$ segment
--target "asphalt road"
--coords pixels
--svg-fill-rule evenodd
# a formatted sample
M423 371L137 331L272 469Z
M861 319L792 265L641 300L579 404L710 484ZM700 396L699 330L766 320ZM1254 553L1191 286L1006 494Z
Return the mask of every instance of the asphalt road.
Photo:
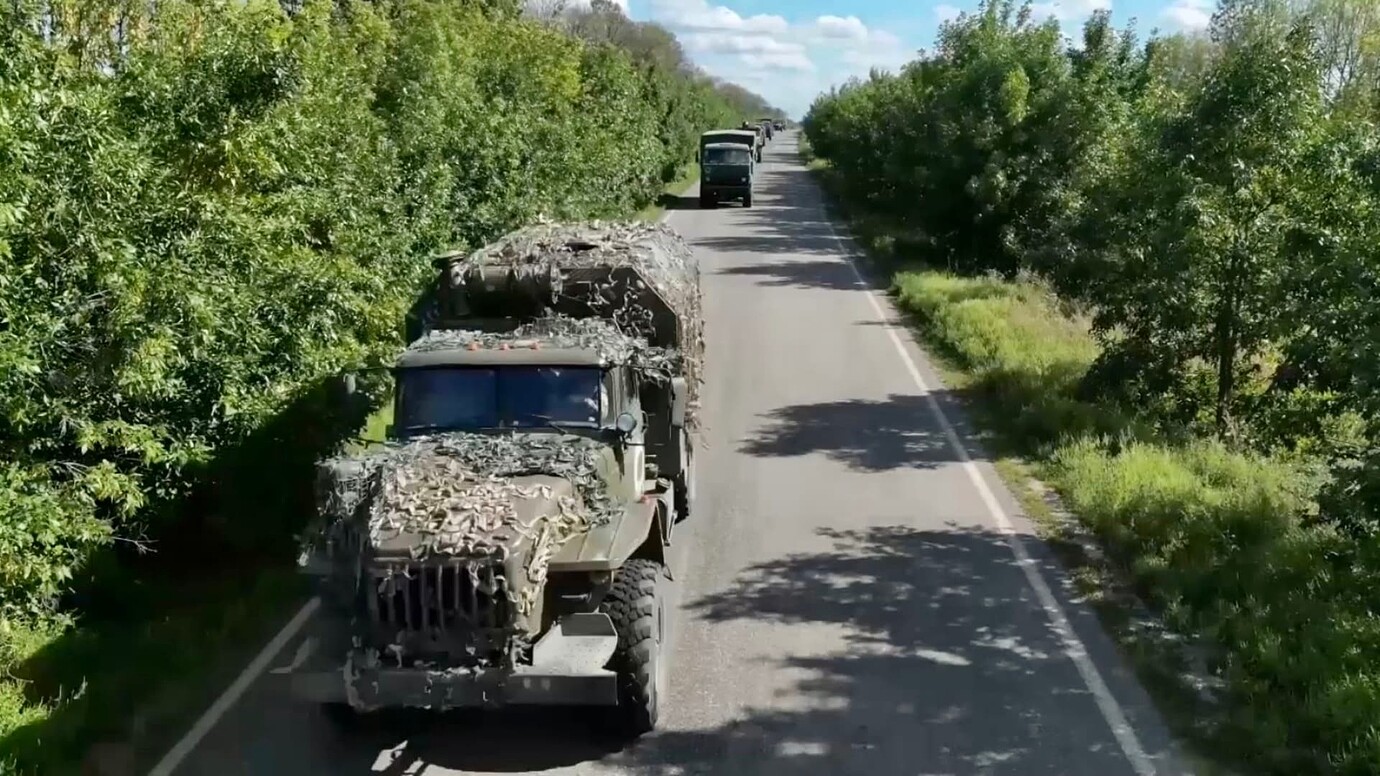
M885 321L878 299L862 286L825 216L820 193L796 158L796 137L788 132L768 145L755 207L699 211L689 196L670 215L670 224L692 242L702 262L708 337L705 444L699 453L698 513L678 529L673 557L678 605L662 731L622 750L596 740L577 712L534 712L501 716L394 714L348 737L285 696L278 676L263 675L226 713L174 772L179 776L523 773L937 776L941 774L1110 776L1185 773L1168 762L1164 729L1089 612L1065 593L1061 574L989 467L965 461L952 444L945 423L963 430L961 415L914 344ZM287 663L295 647L290 641L275 662Z

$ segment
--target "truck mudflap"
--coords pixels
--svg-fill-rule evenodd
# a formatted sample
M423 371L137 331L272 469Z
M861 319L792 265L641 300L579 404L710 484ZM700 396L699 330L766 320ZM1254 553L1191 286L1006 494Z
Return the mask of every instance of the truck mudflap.
M604 668L615 651L618 636L611 620L605 613L576 613L561 618L533 647L533 663L512 669L439 669L390 666L356 667L347 677L347 665L324 666L318 663L290 671L290 692L296 699L320 703L349 703L360 710L403 707L440 708L539 705L613 706L618 704L618 675Z

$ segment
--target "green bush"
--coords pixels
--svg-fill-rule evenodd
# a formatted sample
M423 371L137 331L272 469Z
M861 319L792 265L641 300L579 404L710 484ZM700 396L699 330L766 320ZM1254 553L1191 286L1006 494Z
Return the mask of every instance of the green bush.
M1067 318L1045 286L909 270L896 276L897 301L914 316L928 339L964 369L984 398L977 417L1005 443L1034 458L1041 472L1132 576L1139 591L1178 629L1197 633L1220 648L1220 672L1227 681L1231 715L1222 734L1234 753L1267 773L1366 773L1380 762L1380 741L1367 721L1380 701L1380 684L1369 656L1380 646L1380 621L1371 614L1371 592L1380 575L1374 544L1358 544L1339 531L1301 519L1310 510L1317 483L1297 466L1232 449L1212 439L1169 444L1116 408L1084 402L1074 396L1081 372L1095 360L1095 344L1084 321ZM1333 753L1330 765L1317 753Z
M1234 750L1269 773L1373 773L1380 769L1378 676L1362 656L1377 654L1373 591L1380 562L1380 352L1371 346L1380 332L1380 217L1379 51L1362 45L1380 30L1355 2L1223 3L1206 34L1158 37L1141 44L1130 29L1117 33L1101 11L1083 25L1081 47L1062 46L1058 26L1007 0L993 0L941 27L936 47L895 74L875 74L818 96L803 123L808 141L867 244L894 262L916 261L962 274L902 273L896 291L938 345L969 371L985 417L1018 452L1043 460L1048 474L1179 627L1197 631L1222 648L1240 740ZM990 273L1009 280L1034 272L1078 315L1068 321L1044 287L985 278Z
M90 662L98 648L54 649L59 609L72 609L108 637L147 646L211 659L189 629L162 624L156 611L133 612L115 599L139 587L130 575L182 572L197 586L239 558L288 560L291 537L310 508L310 462L344 442L363 422L359 408L342 402L330 379L343 370L379 364L403 343L405 316L431 273L429 254L478 244L540 216L571 218L629 215L654 201L691 155L697 135L766 105L756 94L690 72L668 32L640 48L580 38L557 25L525 17L510 0L426 0L211 3L177 0L142 5L116 0L56 3L22 1L0 5L0 480L0 668L12 679L0 686L0 729L70 706L66 694L104 669ZM79 755L82 731L100 715L82 711L45 745L44 764ZM36 750L6 735L0 761L35 768ZM98 698L150 684L131 675L92 690ZM67 656L61 669L28 666L40 651ZM85 606L96 601L118 615L108 624Z

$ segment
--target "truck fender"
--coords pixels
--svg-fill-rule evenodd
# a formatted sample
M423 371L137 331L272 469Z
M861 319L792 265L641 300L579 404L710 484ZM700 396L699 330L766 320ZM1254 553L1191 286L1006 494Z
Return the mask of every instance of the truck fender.
M639 501L629 505L620 534L626 539L630 554L626 557L642 557L665 563L665 547L669 544L672 525L670 517L672 508L667 498L670 494L648 493Z

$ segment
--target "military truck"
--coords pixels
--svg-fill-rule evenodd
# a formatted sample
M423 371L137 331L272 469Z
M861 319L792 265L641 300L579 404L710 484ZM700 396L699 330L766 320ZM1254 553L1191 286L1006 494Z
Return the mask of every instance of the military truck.
M741 126L741 130L749 132L753 132L756 137L755 143L757 162L761 161L762 148L765 146L766 140L765 131L760 124L755 124L744 121Z
M719 143L735 143L745 145L753 155L755 162L761 162L761 148L758 141L759 135L751 130L738 129L740 130L715 130L703 133L700 138L700 147L696 157L697 162L702 159L705 147L710 144Z
M752 207L755 166L751 150L740 143L712 143L702 147L699 155L700 173L700 185L699 202L701 208L710 209L725 200L740 201L745 208Z
M703 330L698 266L685 242L666 225L596 223L540 224L517 231L473 253L445 255L420 334L395 361L394 419L384 444L328 460L318 467L318 520L304 537L303 570L316 577L321 604L311 653L299 656L289 674L295 697L320 704L338 722L375 709L573 705L603 708L596 716L632 737L654 730L665 691L667 551L674 527L693 512L694 444L703 355Z
M776 128L771 118L763 118L758 121L758 124L762 126L766 134L767 139L770 140L774 137L774 131Z

